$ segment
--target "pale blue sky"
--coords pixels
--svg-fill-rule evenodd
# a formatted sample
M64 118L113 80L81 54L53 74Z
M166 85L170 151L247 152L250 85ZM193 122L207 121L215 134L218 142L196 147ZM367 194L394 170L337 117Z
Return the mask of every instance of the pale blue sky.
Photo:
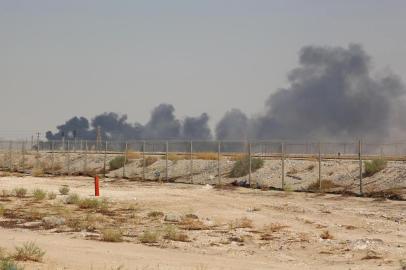
M176 108L176 114L181 119L187 115L193 116L205 112L210 113L212 126L230 108L239 108L250 115L261 112L265 101L272 92L286 85L286 74L297 65L297 58L300 48L305 45L323 45L346 46L350 43L360 43L373 58L373 65L380 69L390 68L405 80L406 74L406 21L405 17L406 1L358 0L308 0L258 1L254 0L172 1L114 1L0 0L0 62L1 124L0 137L26 137L37 131L45 131L76 115L90 117L105 111L127 113L130 121L146 122L152 108L162 102L172 103Z

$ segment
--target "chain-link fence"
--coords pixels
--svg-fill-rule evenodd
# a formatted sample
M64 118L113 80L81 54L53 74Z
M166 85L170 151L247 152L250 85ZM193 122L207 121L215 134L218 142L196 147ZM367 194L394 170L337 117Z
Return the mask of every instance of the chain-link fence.
M405 187L406 166L404 162L406 155L406 143L387 143L383 144L364 142L307 142L257 141L251 142L241 141L109 141L61 140L57 141L0 141L0 170L7 172L18 172L36 176L53 175L101 175L112 178L127 178L131 180L144 180L191 183L198 184L231 184L259 188L271 188L289 190L307 190L314 191L323 190L335 192L353 192L360 193ZM369 160L379 160L376 171L382 171L373 175L367 169L374 163Z

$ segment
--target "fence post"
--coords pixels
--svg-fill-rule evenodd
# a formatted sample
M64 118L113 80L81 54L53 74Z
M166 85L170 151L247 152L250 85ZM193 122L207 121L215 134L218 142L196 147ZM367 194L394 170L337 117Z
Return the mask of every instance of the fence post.
M107 149L108 143L106 139L105 144L104 156L103 165L103 177L106 178L106 165L107 153Z
M13 143L10 139L9 146L9 170L11 173L13 165L12 162L12 145Z
M21 161L22 172L26 171L25 170L24 167L25 169L25 141L23 141L22 144L22 150L21 148L22 154L22 163Z
M70 142L68 139L67 144L67 175L70 175Z
M54 175L54 141L51 141L51 174Z
M217 163L218 167L217 165L218 169L217 167L218 171L218 185L221 185L221 172L220 163L221 147L221 143L222 142L218 141L218 165Z
M166 141L165 146L165 153L166 151L165 158L165 181L168 182L168 154L169 148L168 141ZM159 181L161 184L161 178L160 176Z
M146 172L145 168L146 168L145 152L145 141L143 141L142 151L143 161L143 180L145 180Z
M126 176L125 177L126 173L126 168L127 158L128 144L126 141L125 146L124 158L123 165L123 173L122 178L125 178Z
M284 165L285 161L285 143L283 142L281 142L281 163L282 179L282 189L286 188L285 187L285 163Z
M190 141L190 181L193 185L193 141Z
M359 166L359 179L360 191L360 195L363 196L363 187L362 170L362 159L361 155L362 149L362 142L360 139L358 142L358 150Z
M251 179L252 169L252 159L251 148L251 144L249 141L248 145L248 149L249 161L249 186L252 187L253 187L252 178Z
M319 141L318 146L318 163L319 167L318 174L319 190L320 193L322 191L322 187L321 172L321 144Z

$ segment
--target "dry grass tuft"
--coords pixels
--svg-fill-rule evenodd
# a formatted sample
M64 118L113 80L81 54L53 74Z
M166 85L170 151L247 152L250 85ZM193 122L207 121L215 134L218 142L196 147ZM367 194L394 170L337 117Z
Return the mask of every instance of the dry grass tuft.
M150 212L146 215L150 218L152 218L156 219L164 217L164 213L160 211L152 211Z
M40 189L35 189L33 192L34 199L37 201L41 201L45 199L47 194L44 190Z
M27 189L20 187L22 188L16 188L13 190L13 194L14 193L16 197L21 198L25 197L27 193Z
M143 243L157 243L159 239L159 233L156 231L152 231L146 230L140 235L139 240Z
M21 247L17 247L15 248L15 252L12 256L14 260L21 261L28 261L41 262L45 253L45 251L44 251L37 246L34 242L25 242Z
M274 233L278 232L289 226L277 223L270 223L272 224L265 225L262 230L263 231L261 235L261 240L271 240L275 238L274 235Z
M172 225L169 225L164 228L164 239L168 239L168 240L185 242L189 241L189 236L184 233L177 230L176 226Z
M329 180L322 180L321 183L321 191L324 192L329 191L332 189L340 187L340 185L335 184L333 181ZM307 191L316 192L320 190L320 186L318 181L316 181L312 183L306 188L304 189Z
M181 228L187 230L202 230L207 229L207 227L203 222L198 219L189 217L185 217L180 221L179 226Z
M115 229L106 229L102 231L102 241L111 242L121 242L123 241L122 237L122 233L121 230Z
M32 170L31 175L35 177L40 177L44 176L44 169L41 167L34 167Z
M253 228L253 224L252 220L246 217L242 217L244 218L235 219L235 220L230 222L229 225L230 229L245 228Z

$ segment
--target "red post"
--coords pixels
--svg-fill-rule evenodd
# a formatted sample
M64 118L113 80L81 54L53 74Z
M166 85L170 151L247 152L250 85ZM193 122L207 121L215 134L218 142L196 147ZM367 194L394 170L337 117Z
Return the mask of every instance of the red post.
M95 196L99 196L99 178L96 174L94 183L95 185Z

